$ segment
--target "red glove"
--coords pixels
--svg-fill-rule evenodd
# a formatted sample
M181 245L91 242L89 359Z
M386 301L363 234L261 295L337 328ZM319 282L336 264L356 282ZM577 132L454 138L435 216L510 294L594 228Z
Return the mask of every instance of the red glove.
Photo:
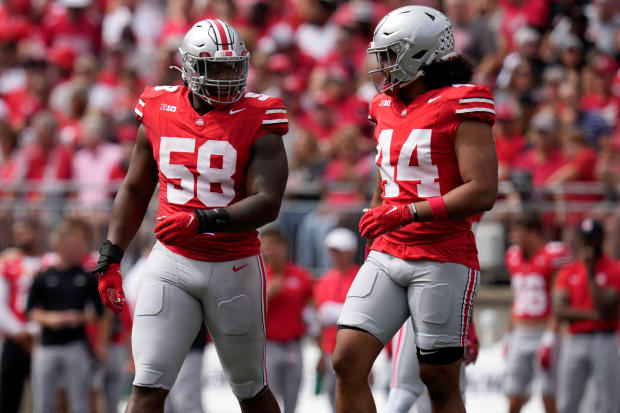
M154 229L155 236L162 242L166 244L173 245L178 243L181 241L198 234L198 220L194 212L180 212L167 216L162 216L157 218L158 222Z
M120 271L120 264L116 263L109 263L99 275L98 290L103 303L107 307L117 313L121 312L125 302L125 298L122 286L122 279Z
M468 365L476 362L479 352L479 343L474 323L471 321L468 333L467 342L465 348L464 355L463 359L466 365Z
M536 354L536 358L539 365L545 370L550 370L552 366L554 348L555 346L555 334L552 330L548 330L544 334L539 347Z
M359 225L359 229L362 237L369 238L375 238L383 234L397 229L413 221L408 203L401 205L384 205L371 209L362 216Z

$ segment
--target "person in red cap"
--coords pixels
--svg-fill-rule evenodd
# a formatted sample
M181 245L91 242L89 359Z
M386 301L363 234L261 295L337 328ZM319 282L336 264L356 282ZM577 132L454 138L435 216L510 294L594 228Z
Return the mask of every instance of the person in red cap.
M265 260L267 276L267 302L266 335L267 369L271 389L280 401L284 413L294 413L301 384L303 368L301 339L306 331L303 314L306 306L312 297L312 277L306 270L291 263L288 257L288 242L280 229L274 226L269 226L261 231L260 237L262 246L261 250Z
M577 413L587 380L591 376L596 384L599 412L613 413L618 411L617 391L618 387L618 347L617 340L618 314L620 299L620 264L602 253L605 236L602 223L591 219L586 219L580 224L579 231L578 260L562 269L558 275L554 291L554 307L556 318L568 324L568 333L564 341L560 359L559 371L558 406L560 413Z

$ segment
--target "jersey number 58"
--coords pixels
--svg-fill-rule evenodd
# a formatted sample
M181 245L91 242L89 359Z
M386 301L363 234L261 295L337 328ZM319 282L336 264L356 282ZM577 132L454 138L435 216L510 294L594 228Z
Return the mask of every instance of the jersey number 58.
M196 149L196 138L162 137L160 145L159 158L159 167L162 173L167 179L180 181L180 189L168 181L166 190L168 203L183 205L196 197L207 207L219 207L226 206L233 200L235 195L233 175L236 169L237 151L228 141L208 140L198 148L196 168L199 175L195 176L184 164L170 163L171 152L189 153L193 154Z

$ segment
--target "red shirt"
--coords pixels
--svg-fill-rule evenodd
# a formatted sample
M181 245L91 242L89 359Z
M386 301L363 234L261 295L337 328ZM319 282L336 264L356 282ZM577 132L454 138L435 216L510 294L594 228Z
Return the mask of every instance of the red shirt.
M287 264L284 270L284 285L282 290L268 301L267 309L266 328L266 334L267 340L271 340L283 342L298 339L305 333L305 324L303 318L303 311L308 301L312 296L312 276L304 269L298 266L291 264ZM272 270L267 265L267 280L272 279Z
M26 256L18 250L8 250L3 253L0 263L0 275L6 282L9 290L8 292L9 306L16 318L24 323L28 320L25 314L28 296L33 279L42 269L40 257L36 257Z
M526 141L523 135L515 135L511 136L495 136L495 140L498 163L513 166L519 154L523 151L526 146Z
M563 268L558 275L555 287L556 290L565 291L568 293L569 301L570 306L584 310L593 310L594 306L589 289L587 271L581 260L576 262ZM595 263L596 279L597 284L603 289L613 289L620 294L620 264L604 256ZM601 331L615 331L618 326L617 321L600 321L589 320L570 322L568 331L572 334Z
M463 184L456 158L454 146L457 128L465 119L493 124L495 119L494 102L490 91L486 87L471 85L454 85L429 91L418 95L407 108L399 98L380 94L375 96L371 102L369 119L377 124L374 133L378 151L376 161L382 177L382 196L384 205L398 205L415 202L442 195ZM400 229L381 236L373 243L372 248L404 259L415 259L459 263L478 270L479 266L474 236L471 230L471 219L425 222L414 222Z
M77 55L88 54L92 54L97 55L101 47L101 27L97 19L91 11L87 10L83 11L77 20L72 20L67 9L53 4L48 13L43 21L42 29L46 45L50 47L56 45L66 45L75 51Z
M288 122L282 99L247 92L239 101L221 110L213 110L201 116L194 109L189 100L189 88L182 86L149 86L143 92L135 109L136 118L143 123L158 166L160 187L158 216L165 216L184 211L191 211L195 208L208 209L223 207L236 203L246 197L246 172L250 161L252 146L256 140L267 133L286 134L288 130ZM200 234L174 246L163 244L172 251L191 259L216 262L234 260L258 254L261 249L256 230L246 232L206 234Z
M572 260L571 250L565 244L558 242L550 242L545 245L531 257L527 259L519 246L515 245L508 249L505 256L506 267L510 275L513 296L512 315L514 319L527 320L547 319L551 312L551 285L553 273Z
M528 171L532 173L532 184L536 189L543 187L546 183L548 178L565 164L566 160L559 149L552 149L545 158L539 157L538 152L533 148L524 152L516 159L515 168L522 170Z
M313 292L315 303L320 314L322 306L329 305L333 306L344 304L349 289L359 270L359 266L353 266L349 271L343 274L335 269L330 270L324 274L315 286ZM324 324L321 337L321 347L322 351L328 354L332 354L335 348L337 332L337 323L325 325Z

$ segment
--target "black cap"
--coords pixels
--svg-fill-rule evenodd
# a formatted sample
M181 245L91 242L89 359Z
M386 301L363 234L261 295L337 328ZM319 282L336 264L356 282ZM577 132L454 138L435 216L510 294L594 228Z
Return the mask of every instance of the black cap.
M583 221L580 225L579 230L579 234L582 240L587 243L595 243L602 242L604 236L604 232L603 227L600 221L588 218Z

